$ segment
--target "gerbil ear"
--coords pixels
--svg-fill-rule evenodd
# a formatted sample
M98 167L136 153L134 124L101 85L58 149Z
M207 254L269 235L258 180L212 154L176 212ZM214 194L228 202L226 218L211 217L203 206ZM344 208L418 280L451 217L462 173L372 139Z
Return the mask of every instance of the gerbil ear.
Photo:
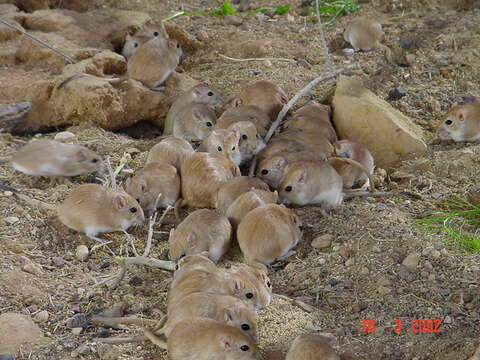
M128 32L125 39L125 42L131 41L132 37Z
M187 243L190 248L194 248L196 246L197 242L197 237L195 233L193 232L191 232L187 237Z
M458 118L459 121L463 122L465 119L465 115L464 111L460 110L462 111L459 111Z
M228 337L222 336L220 339L220 341L222 345L225 349L230 349L231 347L231 345L228 339L226 338Z
M87 155L85 151L85 150L82 149L78 151L77 155L77 159L79 162L83 162L87 160Z
M235 165L236 166L232 166L232 173L235 177L240 176L241 176L241 173L239 167Z
M232 310L227 308L225 309L224 310L224 319L226 323L232 322L234 318L234 315Z
M292 214L291 217L292 222L297 225L299 224L299 220L297 216L298 215Z
M233 103L234 107L238 107L238 106L242 105L242 100L238 98L237 98L235 99L234 99Z
M285 164L286 162L284 158L280 157L276 160L276 161L274 165L274 167L278 169L282 168Z
M303 169L299 172L298 176L298 180L297 181L301 183L305 182L307 177L307 174L305 169Z
M173 227L170 231L169 236L170 239L173 235L173 233L175 229Z
M140 189L142 193L146 193L148 190L147 184L145 180L141 180L139 183Z
M278 192L276 189L273 193L274 195L275 201L278 201Z
M114 196L113 201L114 205L117 210L120 210L126 207L127 203L127 202L124 196L119 194Z
M243 284L240 279L235 279L233 280L234 282L234 289L237 291L241 290L242 288L243 290Z

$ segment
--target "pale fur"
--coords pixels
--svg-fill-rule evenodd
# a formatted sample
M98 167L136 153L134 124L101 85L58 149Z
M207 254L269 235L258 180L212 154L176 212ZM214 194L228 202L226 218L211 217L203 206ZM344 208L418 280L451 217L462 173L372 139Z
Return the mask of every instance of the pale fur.
M227 182L221 186L218 192L216 203L215 207L224 215L228 208L235 200L237 198L244 193L249 191L253 188L268 191L269 189L268 185L260 179L247 177L248 176L240 176L232 179Z
M444 140L451 139L457 142L472 142L480 140L480 102L473 102L454 106L447 114L442 122L437 129L437 135ZM451 124L447 124L447 121L451 121Z
M165 208L169 206L173 206L180 196L180 177L177 169L173 166L165 163L157 162L152 162L145 165L145 167L135 173L132 178L127 179L126 188L126 192L138 201L142 207L144 211L155 211L155 203L157 203L157 208Z
M217 269L216 265L208 256L208 251L205 251L199 254L189 255L181 258L177 263L176 268L174 275L174 279L180 278L185 274L187 274L192 271L199 269L207 270L208 271L213 271Z
M172 331L167 341L169 357L172 360L257 360L261 358L255 342L236 327L223 324L214 320L198 318L179 322ZM242 346L248 346L248 350L244 351L240 350Z
M171 229L169 240L169 255L170 259L175 261L179 259L183 256L197 254L208 251L210 259L216 263L218 262L228 249L231 240L232 228L227 217L223 216L212 210L205 209L201 209L193 212L186 217L178 226L175 230Z
M247 86L239 95L235 101L235 106L244 105L252 105L257 106L263 110L268 115L271 120L275 119L282 108L288 101L288 97L283 88L276 84L265 80L261 80Z
M217 121L216 128L221 129L227 129L233 124L240 121L251 121L256 127L257 131L262 137L266 135L271 121L268 115L260 108L256 106L252 105L241 105L226 110Z
M188 157L184 162L181 169L182 197L187 205L195 207L214 207L216 203L217 193L221 186L235 177L241 175L238 166L226 158L219 155L199 152L201 153L195 153Z
M255 288L257 292L259 298L263 300L262 305L265 307L269 305L271 301L272 295L272 285L269 277L268 276L268 270L266 266L260 263L256 263L251 265L244 264L240 264L232 266L228 269L225 269L226 273L237 274L250 280L252 284Z
M278 195L277 191L273 192L257 189L253 189L239 196L228 208L226 212L226 216L230 221L234 229L236 229L238 225L245 216L252 210L260 206L271 203L276 203L278 200Z
M252 160L254 156L266 146L265 142L263 140L258 133L256 128L253 122L249 121L239 121L229 126L229 130L237 132L239 135L239 145L241 156L241 163L243 164L248 162Z
M111 189L97 184L85 184L77 187L72 192L58 208L58 217L63 224L72 229L84 233L89 236L95 236L99 233L127 230L131 225L139 225L143 223L145 219L143 211L138 202L124 191ZM137 212L131 213L130 208L135 208Z
M197 141L205 139L210 134L214 127L217 119L215 111L210 106L200 103L189 103L184 106L176 115L173 120L174 121L173 128L173 135L176 137L183 138L190 141Z
M100 156L94 152L83 146L63 143L52 140L41 139L31 141L12 156L11 162L13 168L29 175L38 176L63 176L68 177L88 174L93 172L99 170L102 163Z
M247 214L240 223L237 230L237 239L246 262L251 264L258 262L265 264L270 264L288 255L290 251L302 238L301 222L297 215L291 210L281 205L273 204L268 204L254 209Z
M345 41L349 42L355 50L362 50L366 51L384 47L381 43L384 35L381 24L374 20L362 17L357 17L348 23L343 35Z
M182 165L186 157L187 157L194 153L194 150L190 143L184 139L182 139L171 136L164 139L155 145L151 148L148 154L146 163L156 162L160 162L168 164L173 166L180 171Z
M219 92L205 84L199 84L190 89L175 99L170 108L165 121L163 135L172 135L173 131L174 123L182 109L189 104L196 103L203 104L212 107L223 104L223 99Z
M297 336L291 345L286 356L285 360L341 360L329 343L328 339L316 334L303 334L298 336Z
M213 129L204 139L197 151L201 151L216 154L225 157L236 164L236 165L240 165L242 159L242 155L240 151L240 147L239 143L240 139L240 132L228 129L230 130Z
M286 204L307 205L320 205L326 209L340 205L343 199L343 182L341 177L329 163L321 161L314 162L312 161L298 161L287 166L285 170L284 176L279 186L279 193L281 201ZM285 191L288 186L292 187L291 191Z
M142 45L151 39L158 36L160 37L167 38L169 37L166 31L165 27L163 23L159 24L152 24L146 23L133 35L127 34L126 36L124 45L122 49L122 55L128 60L139 48Z

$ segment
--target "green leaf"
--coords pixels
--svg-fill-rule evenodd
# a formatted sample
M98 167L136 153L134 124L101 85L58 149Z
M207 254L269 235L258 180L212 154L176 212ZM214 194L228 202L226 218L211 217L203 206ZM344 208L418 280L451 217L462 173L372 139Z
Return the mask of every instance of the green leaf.
M288 13L290 9L290 5L282 5L284 6L279 6L274 9L276 13L277 14L282 15Z
M230 15L236 15L236 12L233 6L229 0L225 0L220 10L223 16Z

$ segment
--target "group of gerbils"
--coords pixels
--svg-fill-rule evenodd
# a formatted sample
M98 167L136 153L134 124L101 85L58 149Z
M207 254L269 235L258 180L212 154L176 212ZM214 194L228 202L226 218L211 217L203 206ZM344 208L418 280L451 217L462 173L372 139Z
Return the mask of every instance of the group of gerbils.
M247 86L218 118L215 109L224 105L223 96L206 84L198 85L181 95L173 102L166 118L162 140L150 149L144 167L126 180L125 190L94 184L79 185L58 207L58 218L68 227L99 241L98 233L128 230L130 226L143 224L146 213L178 204L202 208L191 213L169 234L169 258L178 263L169 295L167 321L152 331L145 331L146 337L166 346L172 359L257 359L255 311L268 305L271 295L271 286L265 265L288 257L302 237L302 223L298 216L284 205L319 205L324 212L342 203L345 192L353 188L364 189L372 186L371 175L374 169L374 159L366 147L359 142L339 140L330 119L331 107L311 101L290 114L277 133L265 144L263 139L271 124L287 101L287 95L281 87L269 81L258 81ZM104 170L103 158L86 147L44 139L34 139L12 156L11 163L14 168L28 175L70 177ZM480 105L476 102L453 107L438 129L438 136L458 141L480 140ZM124 49L125 56L131 60L142 47L152 42L178 50L177 42L161 35L154 26L148 25L133 36L128 35ZM286 359L305 359L300 355L305 351L324 355L315 359L340 359L323 339L312 335L303 335L294 342ZM226 252L235 238L248 265L233 266L229 269L218 268L216 264ZM242 176L240 169L247 165L256 157L255 177ZM147 86L159 90L165 79L161 79ZM161 334L168 339L163 343L157 338ZM350 28L346 36L358 34ZM200 144L195 151L191 143Z

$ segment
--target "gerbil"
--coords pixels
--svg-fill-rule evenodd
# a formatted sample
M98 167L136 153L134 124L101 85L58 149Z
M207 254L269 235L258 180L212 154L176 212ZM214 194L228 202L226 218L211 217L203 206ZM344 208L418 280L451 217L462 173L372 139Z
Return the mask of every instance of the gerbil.
M288 97L283 88L278 85L268 81L262 80L263 81L258 81L246 87L234 101L235 106L244 105L254 105L260 108L273 120L275 119L282 108L288 101Z
M270 280L268 276L268 270L266 266L260 263L256 263L252 265L242 264L232 266L224 271L234 274L238 274L245 277L250 280L255 287L260 299L264 299L264 306L268 306L270 304L272 296L272 285Z
M111 189L97 184L86 184L75 188L72 192L58 208L58 216L61 222L68 227L74 230L85 233L89 237L98 241L103 241L95 237L98 233L120 231L126 231L130 226L142 224L145 220L144 213L138 202L124 191Z
M268 185L264 182L257 178L253 178L245 176L240 176L232 179L222 185L218 191L215 207L224 215L228 208L235 200L237 198L244 193L249 191L253 188L268 191L269 189Z
M31 141L20 150L14 154L11 160L12 166L17 170L29 175L40 176L61 176L68 177L88 174L98 170L102 162L99 155L85 147L77 145L63 143L51 140L42 139Z
M184 106L173 118L174 123L173 128L173 136L191 141L203 140L212 131L217 119L215 111L210 107L201 103L189 103Z
M167 32L163 23L158 24L154 24L146 23L133 35L127 34L126 36L124 45L122 51L122 55L128 60L138 49L142 45L151 39L158 36L160 37L167 38L169 37Z
M177 170L174 166L164 163L156 162L146 163L144 168L136 172L134 176L127 179L126 186L126 192L134 198L142 207L144 211L153 211L157 208L165 208L169 206L173 206L178 199L180 194L180 178Z
M257 106L251 105L241 105L226 110L217 121L216 128L225 129L229 127L233 124L240 121L251 121L256 127L258 132L262 137L266 135L271 121L268 115L262 109Z
M171 136L162 140L151 148L148 154L146 163L148 164L152 162L160 162L168 164L174 166L179 172L185 158L189 156L195 152L193 148L189 142L184 139L182 139Z
M294 253L290 250L302 239L302 232L303 228L299 217L291 210L282 205L272 204L269 204L259 207L249 212L240 223L237 230L237 239L241 250L247 263L251 264L258 262L265 264L270 264L274 262L288 257Z
M289 164L297 161L308 160L314 161L325 160L326 157L310 151L300 151L296 152L277 152L272 156L263 160L257 164L256 171L256 176L264 181L273 188L277 189L280 182L283 177L285 167Z
M235 297L229 295L211 294L202 292L198 292L185 297L170 306L168 310L168 319L163 328L155 334L164 333L168 339L170 333L177 323L194 318L205 318L214 320L237 328L256 342L257 336L256 332L257 326L254 310L247 306L245 302Z
M195 86L178 97L172 104L165 120L163 135L172 135L175 121L178 117L178 113L187 105L193 103L198 103L213 107L223 104L223 98L215 89L205 84L200 84Z
M183 274L187 274L191 271L198 270L196 269L201 269L209 271L213 271L217 268L215 263L208 257L208 250L198 254L190 255L183 257L177 262L175 271L174 275L174 279L180 278Z
M185 203L190 206L197 207L214 207L215 205L218 191L223 184L237 176L241 175L240 170L238 166L226 158L216 154L204 153L195 153L186 158L181 168L181 175L182 197Z
M279 187L280 201L286 204L307 205L321 205L324 211L328 211L329 207L334 207L341 204L343 199L343 183L342 178L328 162L318 161L300 161L287 165L285 172Z
M171 230L168 242L169 244L169 255L170 259L176 261L184 256L201 253L207 250L210 259L217 263L226 252L229 246L231 238L232 228L227 217L223 216L212 210L205 209L201 209L195 211L187 216L176 228Z
M252 160L254 156L266 146L265 142L263 140L258 133L256 128L254 124L250 121L240 121L234 123L230 125L228 129L239 133L240 137L239 141L239 145L241 156L241 163L244 164Z
M238 131L230 130L222 130L214 130L207 135L198 149L200 151L216 154L225 157L236 164L236 165L240 165L242 159L242 155L240 152L240 148L239 144L240 138L240 134Z
M167 343L169 357L173 360L256 360L261 358L255 342L236 327L223 324L212 319L190 319L185 321L179 322L171 332L168 338Z
M226 212L226 216L230 221L234 229L236 229L238 225L245 216L252 210L260 206L271 203L276 203L278 200L278 195L277 191L273 192L262 190L257 189L253 189L239 196L228 208Z
M362 17L357 17L348 23L343 34L344 39L354 47L355 51L361 50L366 51L380 48L390 52L389 48L381 43L384 35L381 24L374 20Z
M296 337L294 341L293 341L287 354L285 360L341 360L342 358L335 353L334 349L330 346L328 338L315 334L303 334Z
M445 120L440 124L436 131L438 136L443 140L451 139L457 142L471 142L480 140L480 102L473 102L454 106L448 113Z
M341 140L334 143L335 155L340 158L351 159L358 162L365 168L368 173L358 167L355 167L348 163L343 162L336 159L331 159L329 162L335 169L343 179L343 189L349 189L355 186L365 189L369 187L370 183L368 174L372 174L374 170L374 158L366 147L358 142L347 140Z

